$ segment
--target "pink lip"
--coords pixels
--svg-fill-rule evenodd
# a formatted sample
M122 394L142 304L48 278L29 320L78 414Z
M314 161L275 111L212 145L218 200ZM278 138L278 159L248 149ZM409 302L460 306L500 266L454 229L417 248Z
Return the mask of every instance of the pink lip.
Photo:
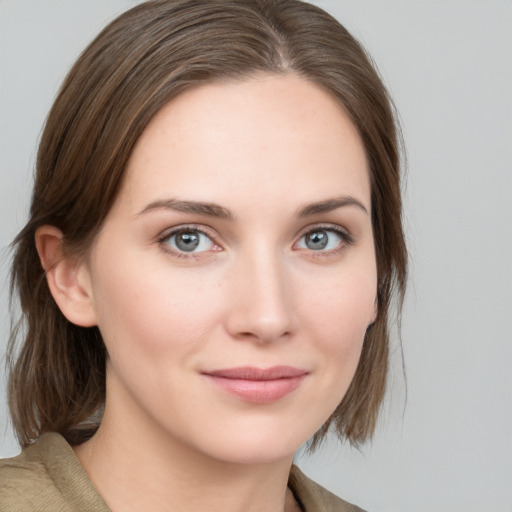
M251 367L240 367L223 369L205 372L204 375L211 379L214 383L222 388L229 393L234 395L245 401L261 404L265 404L274 402L286 396L296 389L307 375L308 371L288 366L276 366L266 369L262 369Z

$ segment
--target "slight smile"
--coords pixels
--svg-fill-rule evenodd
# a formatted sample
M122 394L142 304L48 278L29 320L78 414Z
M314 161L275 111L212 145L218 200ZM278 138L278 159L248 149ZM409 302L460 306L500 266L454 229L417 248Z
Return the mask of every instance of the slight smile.
M252 367L239 367L215 370L202 373L206 377L229 393L234 395L245 401L258 404L266 404L274 402L288 395L296 389L309 373L305 370L288 366L276 366L267 369L263 369Z

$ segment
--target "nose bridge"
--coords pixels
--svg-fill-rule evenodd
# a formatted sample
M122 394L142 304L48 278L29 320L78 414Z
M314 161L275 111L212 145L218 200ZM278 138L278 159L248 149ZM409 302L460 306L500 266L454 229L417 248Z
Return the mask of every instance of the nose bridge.
M233 276L232 297L232 306L229 317L229 330L235 336L250 337L262 343L271 342L291 333L293 328L293 308L291 288L291 277L286 267L283 254L273 246L260 240L238 254Z

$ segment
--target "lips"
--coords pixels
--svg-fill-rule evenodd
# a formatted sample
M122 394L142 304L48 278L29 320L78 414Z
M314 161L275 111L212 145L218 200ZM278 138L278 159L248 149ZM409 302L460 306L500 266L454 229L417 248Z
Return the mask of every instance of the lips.
M302 369L289 366L276 366L271 368L263 369L252 367L241 367L222 369L205 372L204 375L213 383L228 393L244 401L259 404L266 404L278 401L291 393L298 388L308 372Z

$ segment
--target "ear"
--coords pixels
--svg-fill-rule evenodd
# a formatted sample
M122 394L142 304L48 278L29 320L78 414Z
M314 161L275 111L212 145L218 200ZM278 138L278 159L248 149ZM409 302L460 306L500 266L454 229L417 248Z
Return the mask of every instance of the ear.
M97 325L92 294L89 270L84 262L80 261L76 256L65 255L63 248L63 233L54 226L44 225L37 229L35 235L35 243L43 269L45 270L48 286L54 299L64 316L72 323L84 327L89 327Z
M376 296L374 306L374 312L371 324L373 325L375 322L377 318L379 310L378 298Z
M367 331L374 325L378 315L379 309L378 302L378 298L376 297L374 304L374 308L372 317L370 323L368 324Z

